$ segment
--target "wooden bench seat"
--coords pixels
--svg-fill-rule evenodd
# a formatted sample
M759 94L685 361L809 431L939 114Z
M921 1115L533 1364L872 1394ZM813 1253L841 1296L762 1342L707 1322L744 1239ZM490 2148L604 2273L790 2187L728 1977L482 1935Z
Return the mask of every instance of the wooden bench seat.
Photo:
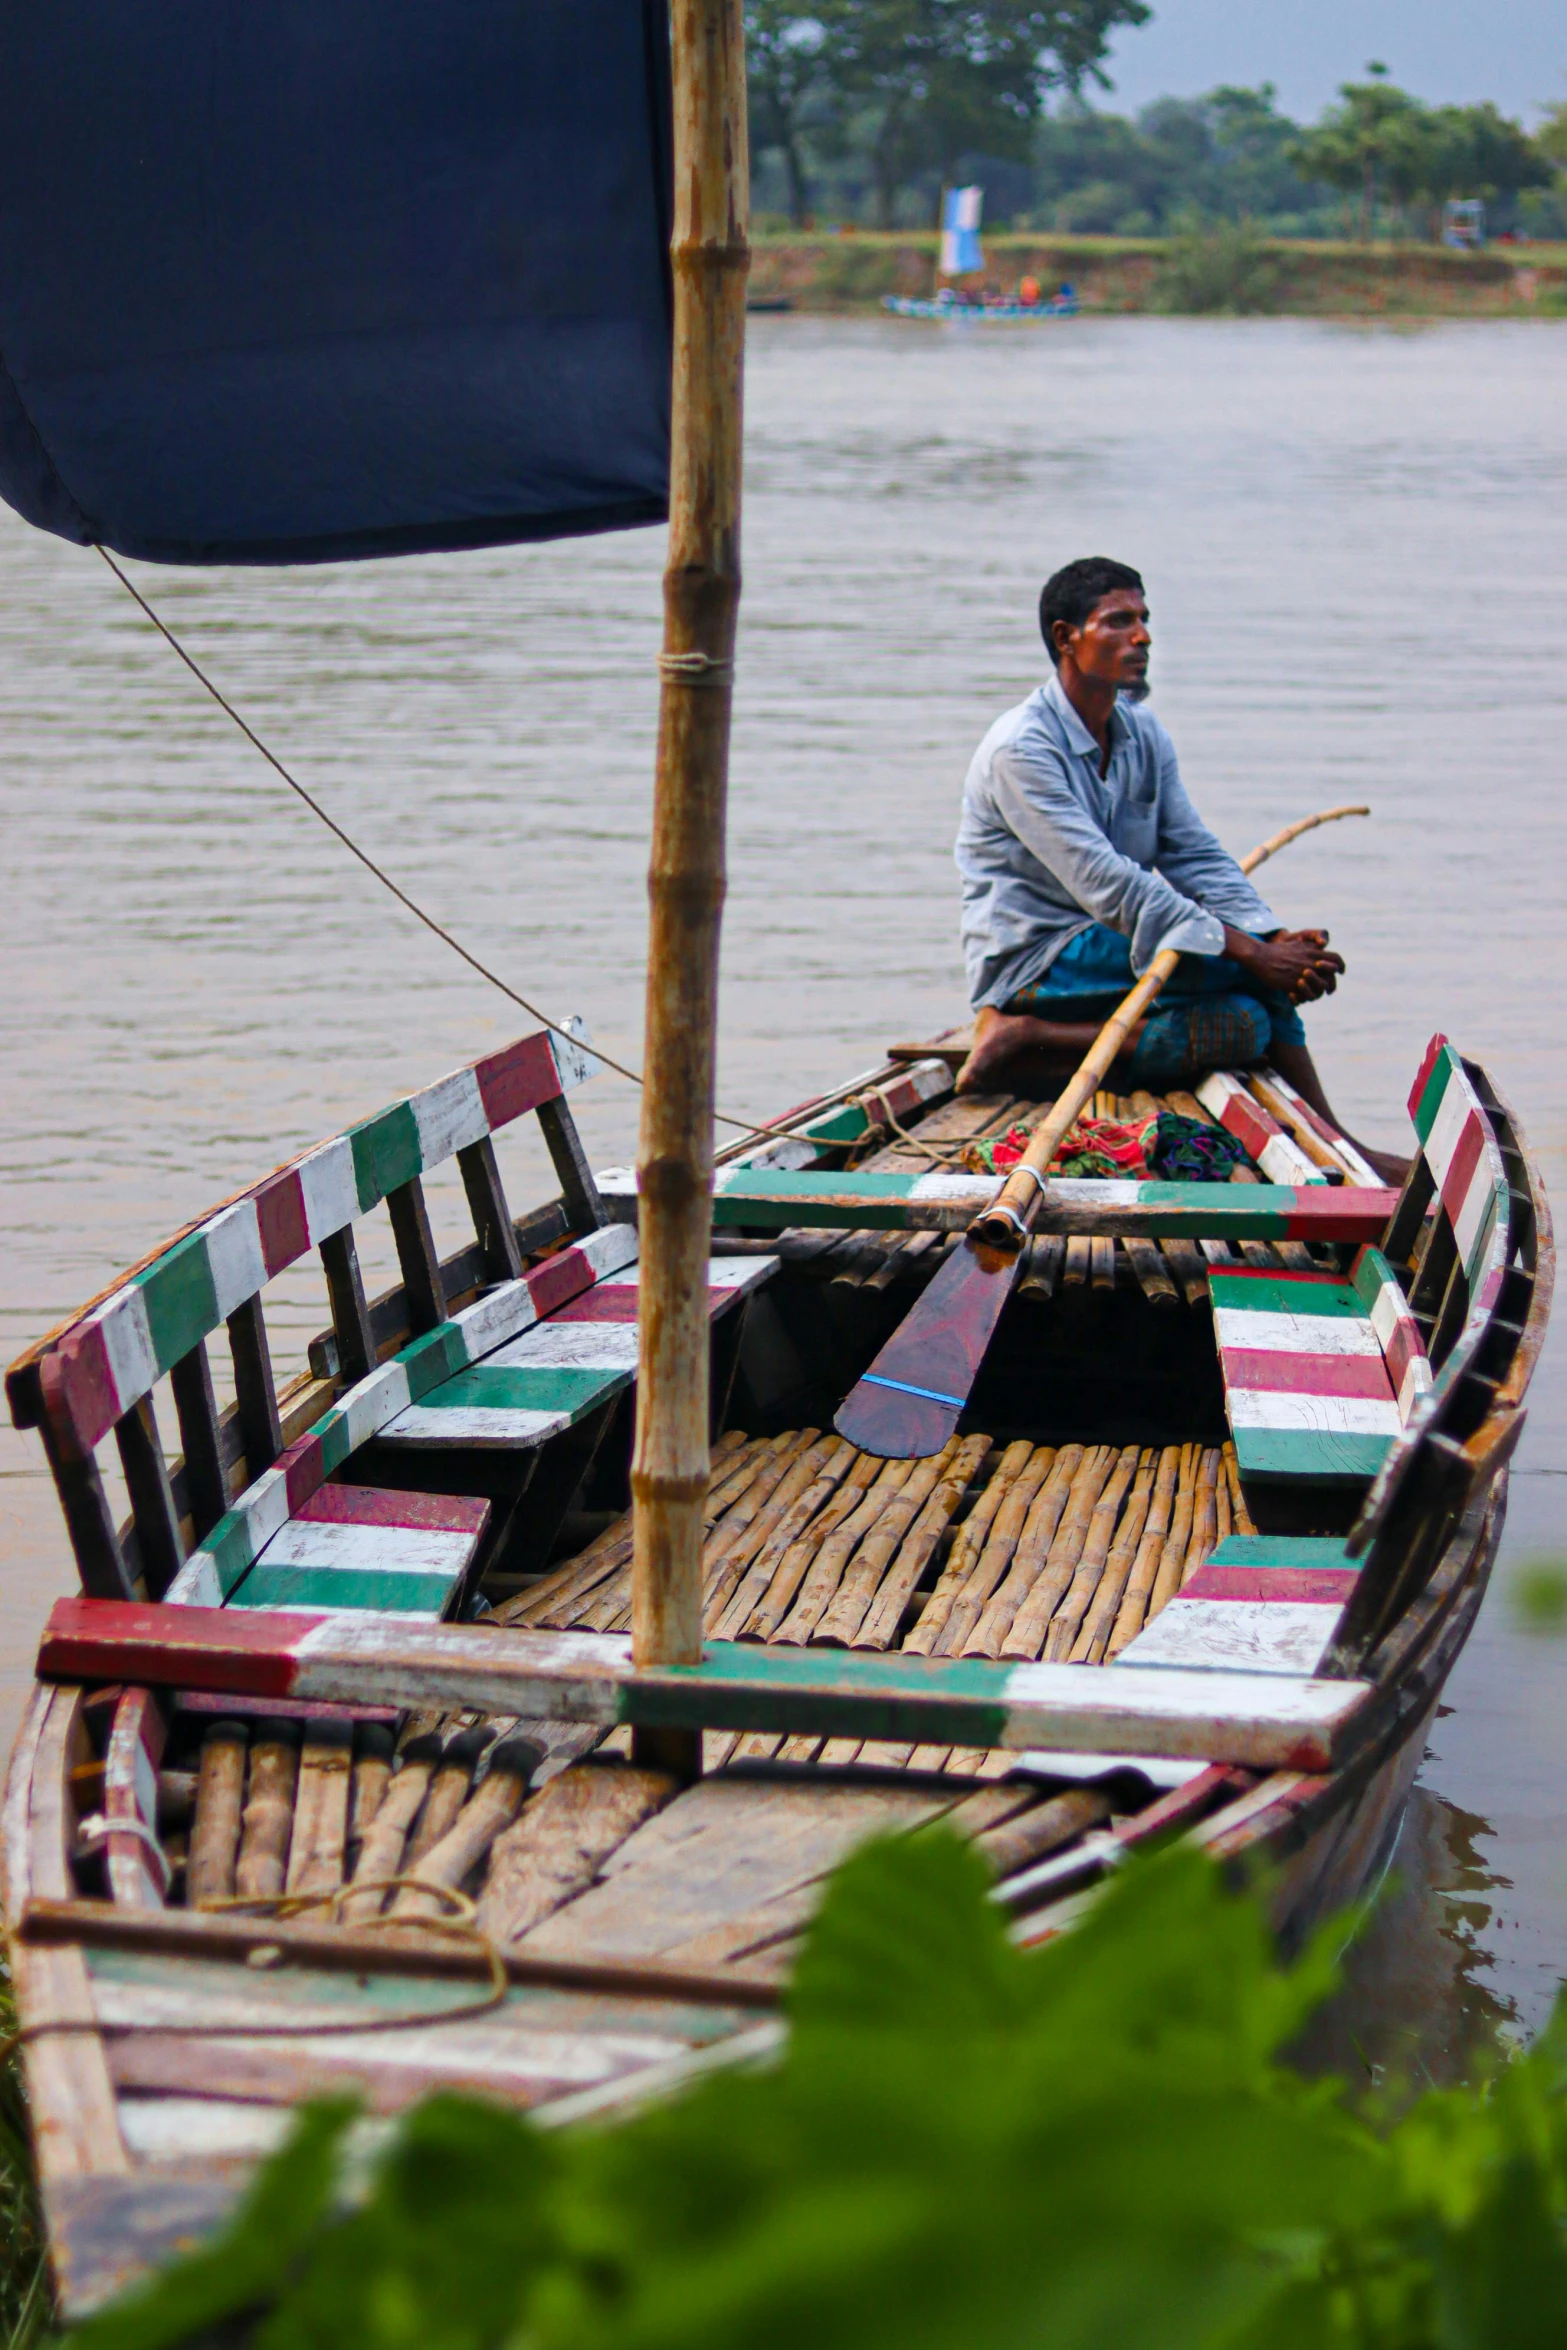
M491 1505L484 1500L388 1491L346 1484L326 1484L272 1538L229 1596L229 1606L254 1609L352 1609L438 1619L454 1610L491 1515Z
M1314 1673L1327 1649L1356 1581L1357 1570L1342 1541L1324 1537L1228 1536L1147 1627L1122 1650L1109 1669L1131 1666L1295 1675Z
M1386 1259L1369 1246L1359 1252L1350 1276L1290 1271L1212 1271L1210 1287L1230 1424L1242 1478L1285 1483L1361 1484L1373 1479L1431 1377L1414 1321Z
M572 1425L633 1382L638 1358L638 1276L635 1267L608 1275L549 1317L460 1371L396 1415L380 1432L380 1442L394 1446L529 1449ZM709 1314L715 1320L771 1275L775 1258L714 1258L709 1269Z

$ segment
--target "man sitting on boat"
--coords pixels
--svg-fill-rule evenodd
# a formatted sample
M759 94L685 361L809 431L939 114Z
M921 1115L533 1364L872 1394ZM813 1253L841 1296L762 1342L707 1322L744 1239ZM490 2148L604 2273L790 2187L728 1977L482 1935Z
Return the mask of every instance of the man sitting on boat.
M1181 961L1149 1016L1135 1026L1118 1069L1127 1088L1181 1085L1207 1069L1269 1063L1342 1132L1323 1095L1297 1007L1333 992L1345 965L1322 928L1287 931L1194 809L1182 784L1172 739L1144 704L1151 637L1143 581L1133 568L1106 558L1083 558L1054 573L1041 593L1040 624L1054 676L989 730L967 773L956 857L963 884L962 936L975 1015L974 1046L958 1078L958 1092L993 1091L1000 1072L1020 1055L1064 1077L1082 1059L1107 1017L1162 948L1180 949ZM1403 1162L1367 1150L1371 1163L1398 1180Z

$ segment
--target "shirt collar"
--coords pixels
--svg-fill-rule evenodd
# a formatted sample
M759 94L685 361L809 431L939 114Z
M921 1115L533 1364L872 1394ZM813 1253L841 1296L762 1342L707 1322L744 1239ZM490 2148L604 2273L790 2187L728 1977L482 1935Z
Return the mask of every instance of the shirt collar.
M1043 697L1061 721L1070 749L1079 756L1092 756L1097 763L1101 755L1099 745L1061 686L1058 674L1053 673L1042 689ZM1129 732L1128 723L1118 699L1112 709L1109 732L1112 750Z

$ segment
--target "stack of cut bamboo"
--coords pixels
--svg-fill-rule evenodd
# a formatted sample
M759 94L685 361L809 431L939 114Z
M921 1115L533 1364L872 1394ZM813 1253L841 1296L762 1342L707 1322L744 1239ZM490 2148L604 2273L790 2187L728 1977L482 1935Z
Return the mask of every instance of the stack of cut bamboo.
M811 1428L757 1441L733 1433L716 1449L705 1516L704 1629L707 1638L884 1649L900 1645L914 1653L1102 1662L1116 1655L1231 1531L1254 1531L1241 1493L1233 1447L994 1446L984 1434L952 1439L941 1454L913 1461L883 1461ZM498 1622L562 1629L623 1630L630 1614L630 1523L628 1514L578 1556L496 1611Z

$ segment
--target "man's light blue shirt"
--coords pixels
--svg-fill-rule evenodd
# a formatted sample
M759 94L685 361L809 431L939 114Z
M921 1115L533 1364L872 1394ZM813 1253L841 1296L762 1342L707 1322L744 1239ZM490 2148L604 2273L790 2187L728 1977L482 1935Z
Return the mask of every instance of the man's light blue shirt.
M1109 774L1100 779L1100 748L1054 677L991 727L968 770L955 855L962 882L962 937L972 1005L1001 1005L1040 981L1067 943L1097 921L1128 937L1133 969L1140 976L1164 947L1209 957L1223 953L1223 924L1257 935L1277 928L1276 917L1195 811L1182 785L1172 739L1147 706L1118 701L1111 715Z

